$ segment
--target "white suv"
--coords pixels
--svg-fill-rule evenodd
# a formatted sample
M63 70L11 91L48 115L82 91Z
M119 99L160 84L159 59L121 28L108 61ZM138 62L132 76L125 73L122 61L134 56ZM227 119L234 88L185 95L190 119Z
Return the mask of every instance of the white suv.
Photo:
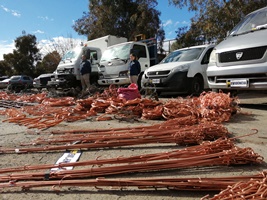
M146 69L142 77L141 85L142 89L146 90L148 85L149 88L151 88L151 84L146 83L152 83L154 88L156 89L157 93L164 92L188 93L191 94L200 94L203 90L208 88L206 73L207 66L209 62L209 58L212 51L215 45L213 44L206 45L194 46L190 47L176 50L172 52L167 56L158 64Z

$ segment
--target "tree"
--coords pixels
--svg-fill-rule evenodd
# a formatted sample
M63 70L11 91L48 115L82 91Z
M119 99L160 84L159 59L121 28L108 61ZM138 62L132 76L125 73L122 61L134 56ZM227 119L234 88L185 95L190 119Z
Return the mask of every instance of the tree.
M50 54L51 56L53 55L57 56L54 59L59 59L58 62L60 61L60 60L67 51L76 47L76 46L81 44L81 41L79 40L73 39L71 35L66 36L68 37L63 37L63 36L50 39L46 40L45 41L43 44L39 45L40 47L41 45L40 52L45 55ZM58 57L58 55L53 53L56 51L59 55L60 57Z
M52 53L48 53L42 60L42 62L39 62L36 66L36 75L38 75L46 73L51 73L55 71L60 61L61 57L57 51L53 51Z
M40 55L39 50L37 47L36 37L34 35L28 34L29 35L25 35L18 37L15 41L15 45L16 49L13 50L13 53L6 54L4 55L4 59L7 63L7 65L11 67L14 71L14 73L19 74L23 74L31 76L35 76L35 66L40 59L41 59Z
M157 40L159 41L158 44L158 48L157 46L158 50L157 50L160 54L164 54L162 53L166 51L163 49L163 43L165 39L165 32L162 28L158 30L157 35Z
M262 7L266 6L267 0L228 0L230 1L222 0L216 0L212 1L208 0L169 0L170 3L180 8L187 6L189 11L195 11L195 16L191 19L191 23L195 26L191 26L188 31L185 35L193 35L195 38L200 36L204 38L206 42L216 41L218 42L224 39L228 30L229 32L244 16L253 11Z
M11 76L13 74L11 69L7 62L4 60L0 60L0 76Z
M88 13L84 12L82 18L77 20L76 21L73 27L75 31L82 35L87 35L89 40L104 36L109 34L127 38L134 41L135 35L141 34L145 34L147 38L155 37L156 33L160 26L160 21L159 17L161 13L154 8L158 5L156 0L96 0L90 0Z

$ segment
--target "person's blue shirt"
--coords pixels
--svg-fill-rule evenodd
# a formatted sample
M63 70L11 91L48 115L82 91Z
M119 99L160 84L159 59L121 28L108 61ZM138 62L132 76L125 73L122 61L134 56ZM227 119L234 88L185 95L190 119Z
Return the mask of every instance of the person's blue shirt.
M140 64L138 60L132 60L130 63L129 72L130 70L130 76L140 75L138 74L141 72L141 68Z
M91 73L91 63L87 60L83 60L80 65L80 69L81 75L88 74L86 73Z

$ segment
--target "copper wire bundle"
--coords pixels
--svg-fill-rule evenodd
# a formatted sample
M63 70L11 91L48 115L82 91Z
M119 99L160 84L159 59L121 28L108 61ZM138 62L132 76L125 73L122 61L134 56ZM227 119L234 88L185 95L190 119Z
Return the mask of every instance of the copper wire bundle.
M125 118L133 118L134 115L139 118L152 120L157 119L169 119L189 117L198 121L211 121L219 123L230 120L231 115L237 111L237 99L230 98L229 95L222 93L215 93L211 92L207 93L203 93L198 97L172 99L165 102L157 101L149 99L135 99L126 101L125 99L119 99L113 87L110 87L109 89L100 94L81 100L82 99L76 100L72 97L50 98L46 97L45 94L17 97L13 95L10 96L2 94L2 99L11 99L15 101L28 101L41 103L37 105L17 110L14 109L1 111L0 114L5 115L9 118L5 121L27 126L29 128L45 129L56 125L64 121L70 122L83 119L102 113L118 115L124 115ZM111 120L112 117L99 118L95 120Z
M229 132L224 126L207 122L189 126L184 126L174 125L175 120L173 120L165 123L146 127L133 128L127 131L123 129L118 129L118 131L110 130L107 129L106 131L87 134L69 134L52 136L47 139L43 138L40 138L28 144L23 144L24 146L29 145L36 145L41 144L46 146L34 147L8 148L0 147L0 152L5 153L19 153L62 150L71 149L85 149L100 148L115 147L130 146L144 144L150 144L169 143L181 145L187 145L200 144L204 140L213 140L222 137L229 137ZM55 144L53 145L47 145L49 144Z
M64 170L53 172L53 171L48 174L49 179L76 178L94 177L137 172L147 172L163 170L178 169L193 167L215 166L222 165L227 165L261 164L264 159L250 148L246 148L232 147L232 143L227 140L219 140L212 143L212 147L209 142L193 147L175 151L168 153L163 153L137 156L125 158L104 159L100 159L84 162L81 165L87 168L70 170ZM3 182L13 180L40 180L44 178L46 174L45 172L35 172L31 173L21 173L23 174L14 173L0 176L0 182ZM38 166L33 168L25 166L23 169L38 170ZM12 169L2 169L2 173L14 170ZM79 165L79 162L70 164L73 166ZM63 168L64 163L57 166ZM22 168L14 169L15 170L21 171ZM39 168L43 169L44 165ZM107 166L103 165L107 163Z
M267 181L266 172L262 172L262 178L251 177L250 179L244 180L240 180L236 183L228 185L225 189L218 194L211 198L208 198L208 196L202 198L201 200L227 200L252 199L263 200L267 199Z
M10 181L6 183L0 183L0 188L12 188L19 187L26 191L31 188L42 187L46 187L50 186L54 190L58 190L63 187L69 186L88 187L94 187L99 190L104 190L104 187L110 187L113 189L126 189L132 187L136 187L139 189L156 189L163 188L175 190L188 191L220 191L229 188L229 189L236 186L232 186L242 181L243 182L249 183L253 182L253 186L258 182L263 182L264 179L266 179L266 172L262 172L262 173L254 175L225 177L209 178L170 178L166 177L156 178L149 178L127 179L125 178L121 179L99 178L87 180L79 180L81 179L69 180L64 179L58 180L36 181ZM215 195L215 197L210 199L211 200L223 199L219 195ZM235 199L234 196L239 196L234 194L231 199ZM202 200L207 200L207 197L203 197ZM261 188L262 190L266 189L266 186ZM266 198L265 193L261 196ZM220 192L224 194L224 191ZM226 200L227 198L223 198Z
M145 154L137 156L125 157L120 157L102 160L98 159L94 160L89 160L81 162L71 163L61 163L57 165L52 164L31 166L31 165L24 166L11 168L4 168L0 169L0 173L17 172L21 171L32 170L49 169L54 167L63 168L71 166L80 166L93 165L114 164L125 163L144 162L161 159L184 158L201 155L205 155L207 154L220 152L224 150L228 150L234 148L234 144L232 139L221 138L213 142L208 141L202 142L200 145L188 147L183 149L176 150L167 152L150 154Z

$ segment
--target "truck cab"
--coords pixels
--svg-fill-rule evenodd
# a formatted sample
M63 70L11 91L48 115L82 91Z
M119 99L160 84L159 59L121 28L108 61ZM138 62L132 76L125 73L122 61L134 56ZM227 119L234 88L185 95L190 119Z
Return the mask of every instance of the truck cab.
M106 36L102 37L92 40L87 41L84 45L76 47L68 51L62 58L55 72L55 78L47 83L48 88L65 89L69 89L79 87L81 87L80 78L80 68L81 58L84 53L87 58L91 63L92 71L90 77L91 84L97 83L98 77L98 73L100 60L104 51L110 46L121 43L127 41L127 38L123 37L119 37L111 35Z
M91 63L92 70L91 77L91 83L93 83L97 81L98 77L98 65L100 61L101 55L102 53L100 49L95 47L79 46L69 51L62 57L62 58L55 72L54 77L48 83L48 87L64 88L68 88L80 86L80 66L82 54L86 54Z
M99 73L99 77L98 84L101 85L109 85L113 84L118 85L130 84L128 73L130 61L130 53L134 51L137 55L141 66L141 71L143 71L150 66L150 58L148 49L146 44L141 42L128 42L108 47L104 52L100 61Z

